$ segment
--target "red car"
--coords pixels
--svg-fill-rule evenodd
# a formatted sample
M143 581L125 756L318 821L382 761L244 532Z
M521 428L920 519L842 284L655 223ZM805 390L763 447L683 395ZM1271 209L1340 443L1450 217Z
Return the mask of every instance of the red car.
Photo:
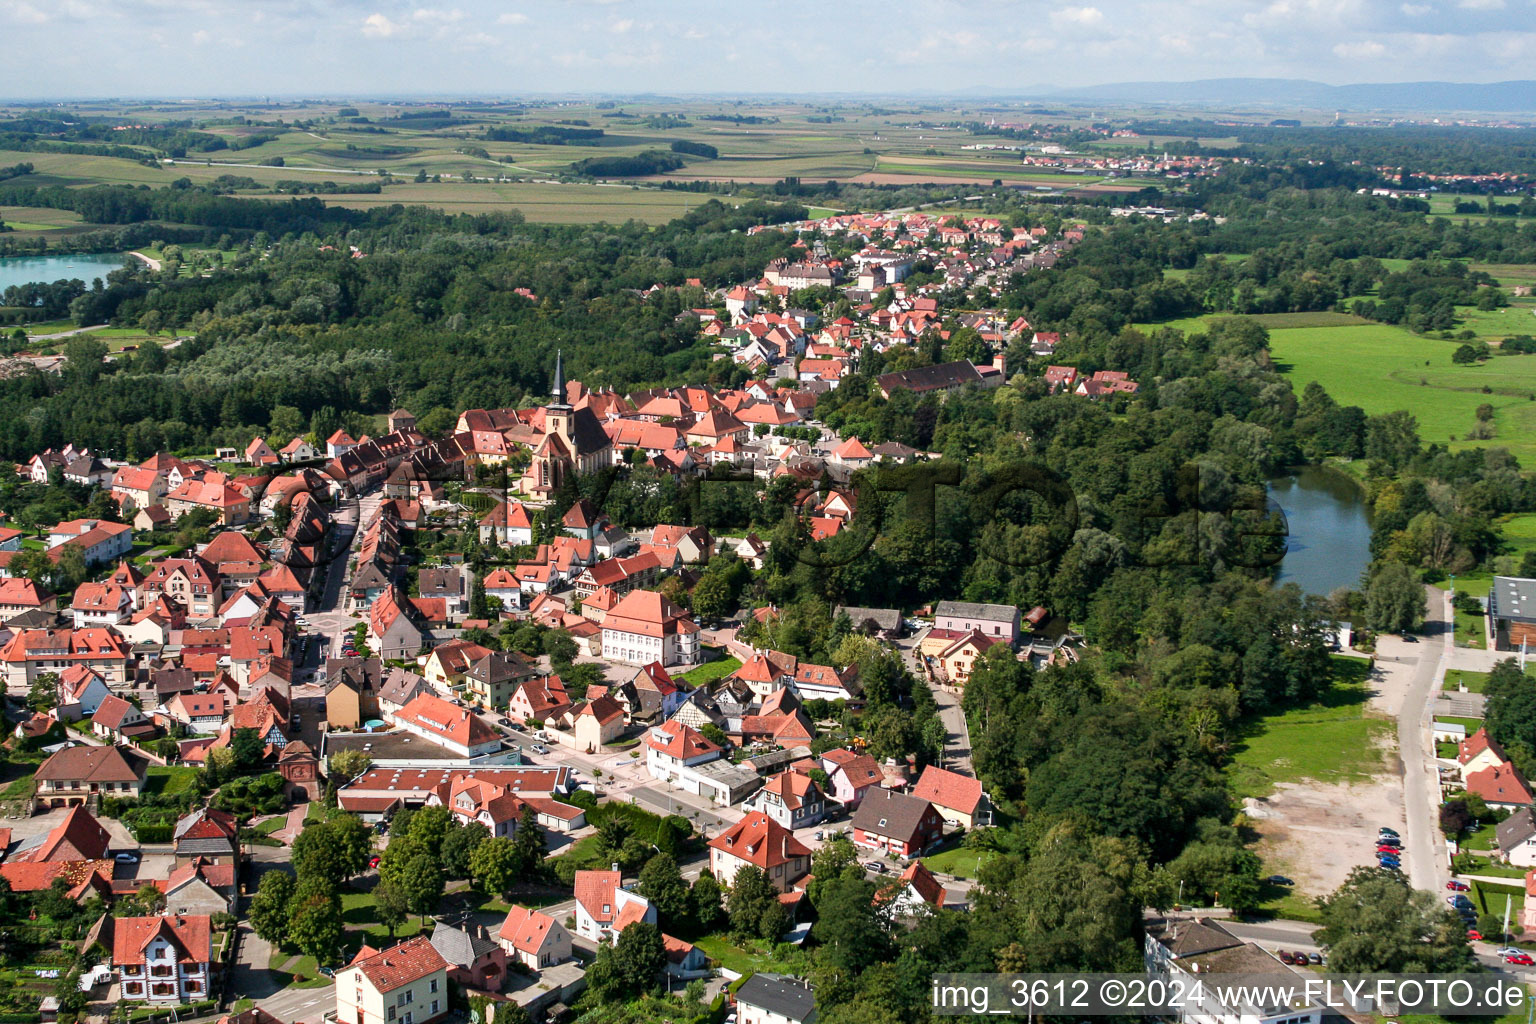
M374 855L369 859L368 866L371 868L377 868L380 862L380 856Z
M1451 880L1446 883L1446 890L1456 892L1465 892L1470 891L1470 887L1467 883L1457 880Z
M1506 956L1504 960L1506 964L1524 966L1529 966L1536 965L1536 959L1534 959L1528 954L1523 953L1516 955Z
M1403 851L1399 848L1384 846L1378 846L1375 852L1379 855L1387 855L1400 857Z
M1483 938L1479 931L1475 929L1467 929L1466 936L1469 941L1480 940Z

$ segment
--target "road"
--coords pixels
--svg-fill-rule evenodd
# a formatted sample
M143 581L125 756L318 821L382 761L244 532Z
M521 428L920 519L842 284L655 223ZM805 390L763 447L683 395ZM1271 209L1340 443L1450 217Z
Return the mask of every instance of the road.
M1398 718L1399 755L1404 771L1405 836L1408 876L1414 887L1441 894L1448 875L1448 861L1438 822L1440 793L1431 735L1431 715L1436 686L1455 642L1445 592L1426 586L1428 611L1423 632L1424 641L1417 645L1388 643L1381 648L1400 661L1416 657L1417 663Z
M971 762L971 746L967 723L960 702L960 694L948 691L929 681L929 689L939 709L940 717L946 728L946 736L943 767L968 775L973 774ZM924 630L909 638L896 641L892 644L900 651L908 669L920 683L928 678L916 649L928 631Z

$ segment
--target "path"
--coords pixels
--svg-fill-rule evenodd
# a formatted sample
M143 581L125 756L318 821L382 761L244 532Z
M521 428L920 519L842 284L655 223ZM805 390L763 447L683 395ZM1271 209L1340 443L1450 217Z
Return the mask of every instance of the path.
M162 266L161 261L150 257L141 252L131 250L130 254L142 261L152 270L157 272L161 270Z
M1404 838L1408 855L1408 875L1414 887L1440 893L1448 873L1448 854L1437 822L1440 792L1431 734L1431 720L1437 679L1442 678L1445 661L1455 648L1448 594L1432 587L1426 587L1428 609L1423 634L1428 643L1421 644L1410 685L1398 716L1399 757L1403 767L1406 830ZM1410 657L1404 652L1399 659Z
M69 337L105 329L108 325L102 324L75 328L59 332L47 334L28 334L32 340L50 340Z
M303 829L305 819L309 809L309 804L301 803L290 809L287 813L287 822L283 827L271 833L271 837L291 846L298 835Z

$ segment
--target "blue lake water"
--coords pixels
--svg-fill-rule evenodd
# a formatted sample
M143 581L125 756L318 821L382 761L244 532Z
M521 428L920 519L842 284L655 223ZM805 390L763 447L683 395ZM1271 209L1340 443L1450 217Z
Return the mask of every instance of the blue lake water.
M62 279L81 279L89 289L94 279L105 279L107 274L122 267L125 259L124 254L81 254L77 255L30 257L0 257L0 291L12 286L36 282L49 283Z
M1371 533L1369 511L1361 491L1355 484L1331 472L1312 467L1269 481L1269 497L1284 510L1288 527L1287 547L1277 582L1295 582L1305 593L1324 595L1341 586L1359 588L1361 576L1370 559L1369 545Z

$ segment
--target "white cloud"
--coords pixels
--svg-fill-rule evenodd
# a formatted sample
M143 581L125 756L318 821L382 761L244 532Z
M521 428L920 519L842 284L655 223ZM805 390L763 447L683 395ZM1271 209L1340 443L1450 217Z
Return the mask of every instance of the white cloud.
M365 19L362 30L363 34L371 38L387 38L399 34L404 26L387 18L384 14L376 12Z
M1431 4L1409 3L1403 3L1400 7L1401 12L1405 15L1411 17L1420 17L1429 13L1433 10Z
M1053 23L1061 26L1072 25L1091 27L1101 24L1104 20L1104 15L1099 8L1091 6L1061 8L1051 13L1050 19Z
M519 25L526 24L529 20L528 15L518 12L508 12L500 15L497 19L497 24L508 25Z
M1505 0L1460 0L1459 7L1466 10L1485 11L1501 10L1505 8Z
M48 14L23 0L11 0L0 7L11 20L24 24L42 24L49 20Z
M1368 40L1354 43L1339 43L1332 48L1332 52L1340 58L1366 60L1374 59L1384 56L1387 52L1387 48L1378 42Z
M452 23L460 21L465 17L464 12L458 9L442 10L438 9L418 8L413 12L412 19L418 22L425 22Z
M635 23L633 19L622 19L612 22L608 27L610 32L616 34L626 34L634 27Z

